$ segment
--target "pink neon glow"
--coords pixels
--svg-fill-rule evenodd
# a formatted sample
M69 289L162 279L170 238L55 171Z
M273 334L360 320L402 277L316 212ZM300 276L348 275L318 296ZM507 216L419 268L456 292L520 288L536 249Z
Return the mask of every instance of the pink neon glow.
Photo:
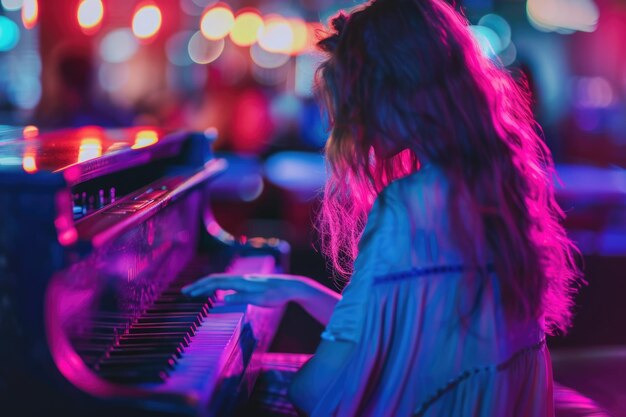
M69 289L60 276L54 276L47 288L45 302L45 320L47 340L51 355L60 373L75 386L83 391L99 397L145 397L149 394L145 390L129 387L118 386L100 378L87 366L74 349L64 329L65 324L71 319L75 309L71 308L82 304L90 298L91 294L82 290L77 292Z
M73 166L63 171L63 175L65 179L68 183L72 183L80 178L81 173L81 169L77 166Z
M54 224L57 231L57 238L60 244L64 246L68 246L74 244L78 239L78 234L74 226L73 217L73 211L70 191L66 189L57 192L55 199L55 205L57 216L55 219Z

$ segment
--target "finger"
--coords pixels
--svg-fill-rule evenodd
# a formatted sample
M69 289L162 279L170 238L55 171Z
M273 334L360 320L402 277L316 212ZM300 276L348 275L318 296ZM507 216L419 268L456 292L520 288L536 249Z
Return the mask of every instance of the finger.
M261 305L261 299L258 294L240 293L235 293L224 296L224 302L231 305L250 304Z
M185 287L181 290L183 294L194 296L213 293L217 290L233 290L247 292L261 291L263 287L262 283L239 276L223 277L218 277L210 276L200 280L195 283Z
M253 274L255 273L247 274L241 274L219 273L209 275L209 278L232 279L242 279L247 281L260 282L266 282L273 277L266 274Z
M271 276L264 274L240 274L220 273L216 273L210 275L182 288L183 293L189 292L195 289L195 288L204 287L208 284L215 286L216 285L221 285L225 282L231 282L238 280L239 282L244 281L259 283L264 283L270 280ZM214 281L217 279L220 279L224 281ZM236 283L232 285L239 285Z
M226 294L223 298L224 303L229 304L247 304L246 298L245 294L235 293L227 295Z
M201 289L205 289L209 290L213 288L214 289L219 289L219 286L225 285L225 281L226 277L222 277L211 275L207 276L207 277L200 279L193 283L182 288L182 293L190 293L196 290ZM228 278L233 285L238 285L234 281L242 276L232 276Z

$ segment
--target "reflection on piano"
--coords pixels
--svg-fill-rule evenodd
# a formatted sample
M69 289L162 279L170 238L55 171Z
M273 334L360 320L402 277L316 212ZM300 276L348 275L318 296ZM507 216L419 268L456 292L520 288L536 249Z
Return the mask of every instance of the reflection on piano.
M138 128L106 131L99 128L84 128L26 137L14 132L0 137L0 415L4 417L56 415L97 416L185 415L220 416L235 415L250 393L258 370L258 356L268 348L281 316L280 309L223 306L218 296L208 300L190 300L181 296L178 289L201 276L215 271L258 272L285 271L289 247L277 239L237 240L220 228L213 216L208 202L211 180L226 168L224 161L212 157L210 134L166 133L155 129Z

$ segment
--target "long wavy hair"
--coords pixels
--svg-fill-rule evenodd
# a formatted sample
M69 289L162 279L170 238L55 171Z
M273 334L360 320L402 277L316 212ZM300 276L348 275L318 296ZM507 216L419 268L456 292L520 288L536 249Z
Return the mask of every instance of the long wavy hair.
M318 45L328 56L316 72L316 93L330 124L330 135L325 149L329 171L318 222L323 251L340 277L349 277L369 210L377 196L390 182L419 170L421 160L439 166L449 181L449 216L455 239L469 265L480 265L479 238L491 250L504 304L509 313L522 318L545 316L547 332L564 331L571 325L573 297L581 278L576 262L577 251L561 224L564 214L555 200L553 185L555 170L551 155L539 135L540 129L532 116L528 87L516 81L497 63L484 56L471 34L466 19L442 0L373 0L348 15L341 13L331 20L330 29ZM389 157L373 150L382 142L404 150Z

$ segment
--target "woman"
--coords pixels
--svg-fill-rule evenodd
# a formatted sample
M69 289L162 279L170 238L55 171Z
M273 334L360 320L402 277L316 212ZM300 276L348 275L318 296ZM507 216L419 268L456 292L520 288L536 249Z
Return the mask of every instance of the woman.
M572 297L579 275L572 258L576 251L559 222L563 214L554 199L552 183L554 168L550 153L539 138L527 95L499 65L484 57L473 41L466 21L442 0L374 0L347 16L340 14L331 21L334 32L318 43L329 56L318 70L318 92L333 127L326 148L329 171L319 224L326 253L339 274L351 278L341 296L303 277L281 276L245 277L217 276L206 278L184 290L191 295L207 295L221 287L239 291L228 301L273 305L295 300L326 326L318 351L296 376L289 393L293 401L304 413L315 416L553 416L551 365L544 334L567 330L571 320Z

